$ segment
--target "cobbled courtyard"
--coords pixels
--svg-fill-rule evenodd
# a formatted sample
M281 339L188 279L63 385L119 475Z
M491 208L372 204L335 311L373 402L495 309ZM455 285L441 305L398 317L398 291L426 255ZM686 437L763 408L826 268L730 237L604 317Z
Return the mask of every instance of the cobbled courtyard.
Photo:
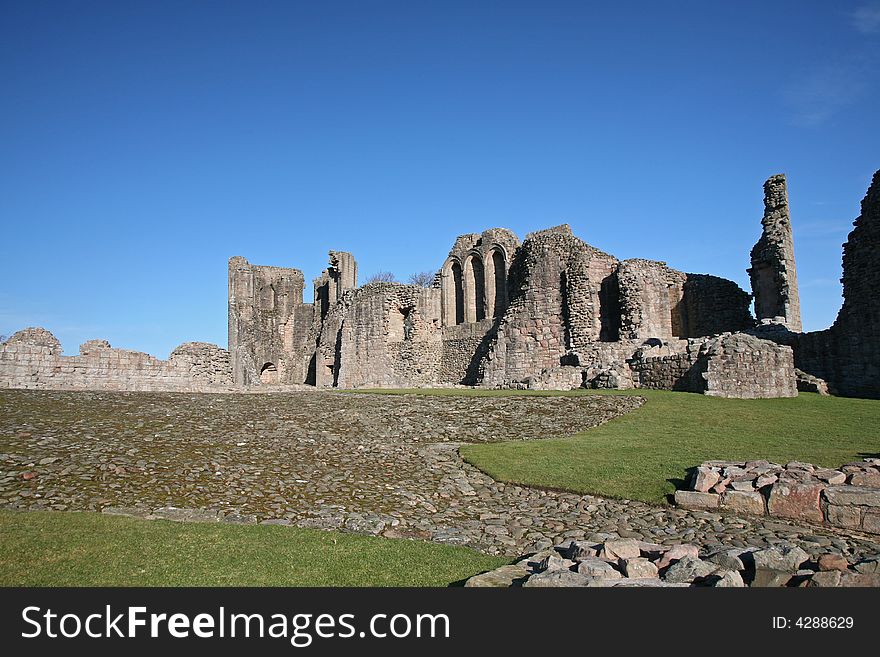
M878 553L878 545L862 538L764 519L750 519L498 483L459 458L458 445L467 442L526 440L572 435L639 407L641 398L617 396L524 396L386 395L312 391L267 394L205 394L70 392L4 390L0 392L0 504L11 509L115 512L185 519L219 519L225 522L286 524L421 539L470 546L490 554L520 555L571 539L629 537L662 544L686 542L709 548L722 545L741 547L793 542L814 555L834 550L856 556Z

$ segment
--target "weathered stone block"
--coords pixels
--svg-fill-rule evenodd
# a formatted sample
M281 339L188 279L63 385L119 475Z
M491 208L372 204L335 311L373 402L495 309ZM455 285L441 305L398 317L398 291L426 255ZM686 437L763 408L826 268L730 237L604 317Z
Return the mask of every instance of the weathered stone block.
M848 572L849 564L846 558L839 554L827 553L820 556L817 562L820 570L823 571L835 571Z
M861 522L861 513L859 507L851 506L828 505L826 513L826 520L833 526L848 529L859 529Z
M875 510L871 509L866 511L862 522L862 529L867 532L878 534L880 534L880 510Z
M769 515L819 523L824 520L820 505L820 495L825 488L825 484L809 484L797 483L787 480L778 480L771 488L768 503Z
M547 587L551 588L566 587L586 587L595 579L579 573L567 570L556 570L539 573L531 576L523 583L523 587Z
M693 489L698 492L708 492L712 487L718 483L721 478L720 473L705 466L701 466L697 468L694 480Z
M880 574L872 573L857 573L846 573L841 576L840 585L842 587L880 587Z
M609 540L604 543L603 549L599 556L604 559L613 561L620 559L630 559L640 557L641 551L638 540L632 539L617 539L615 540Z
M846 485L826 488L824 494L830 504L843 506L852 505L876 507L880 507L880 489L876 489Z
M624 560L623 567L625 575L630 578L656 578L658 574L658 568L652 563L648 559L639 557Z
M525 580L529 575L529 570L523 566L515 565L507 565L492 571L469 578L465 583L465 587L478 587L482 588L493 587L509 587L520 581Z
M842 573L838 570L832 570L830 571L818 572L812 575L810 579L806 583L806 587L819 587L824 588L835 587L839 587L840 585Z
M859 473L855 473L850 476L849 484L855 486L869 487L876 488L880 488L880 473L872 472L863 472Z
M588 557L578 563L577 572L585 576L593 578L610 579L619 579L622 575L606 561L595 557Z
M727 490L721 497L721 507L739 513L762 516L765 515L765 500L762 494L758 492L751 492L732 490Z
M716 494L692 491L677 490L674 495L675 503L684 508L691 509L709 509L718 508L720 503L720 495Z

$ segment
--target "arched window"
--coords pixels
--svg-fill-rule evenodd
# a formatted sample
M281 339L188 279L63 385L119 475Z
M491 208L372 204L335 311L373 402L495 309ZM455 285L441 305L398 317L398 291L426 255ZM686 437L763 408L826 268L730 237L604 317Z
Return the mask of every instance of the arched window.
M485 274L482 260L479 255L473 253L465 262L465 321L470 323L485 319L486 315L485 290Z
M503 314L507 304L507 285L506 281L507 273L505 258L503 254L500 250L494 249L492 253L493 283L493 291L494 295L492 309L493 311L492 316L497 317Z
M451 258L444 267L442 273L441 304L442 302L443 323L446 327L464 323L464 303L463 274L460 262Z

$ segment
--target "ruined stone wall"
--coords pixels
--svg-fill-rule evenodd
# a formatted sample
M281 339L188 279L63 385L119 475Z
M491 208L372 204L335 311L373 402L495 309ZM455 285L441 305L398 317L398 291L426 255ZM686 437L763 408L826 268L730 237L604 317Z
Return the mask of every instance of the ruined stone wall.
M438 383L445 384L462 384L473 385L483 378L479 363L474 363L475 358L479 357L480 349L492 329L494 323L491 318L474 323L443 327L442 332L442 343L441 358L438 375Z
M663 262L637 259L621 262L617 272L620 310L620 324L619 335L621 339L643 340L652 338L662 340L706 336L743 330L754 326L754 321L749 310L750 296L732 281L715 276L683 273L669 267Z
M843 267L843 285L844 303L834 324L827 330L799 334L786 331L771 331L771 327L760 327L761 334L782 344L794 346L796 366L808 374L825 380L831 393L845 396L880 398L880 291L880 171L877 171L861 205L861 212L844 246Z
M735 333L706 338L677 341L657 346L646 346L638 349L630 362L637 387L704 393L711 396L738 398L768 398L797 396L796 377L792 348L742 333Z
M438 289L392 283L372 283L354 292L342 322L337 351L338 365L337 386L349 388L426 386L437 384L441 359L440 292Z
M751 267L748 271L755 300L755 315L759 321L766 319L778 321L794 332L800 332L802 328L792 229L789 210L786 178L782 173L771 177L764 183L764 214L762 219L763 233L751 252Z
M708 361L705 394L712 396L745 398L797 397L796 377L792 348L740 333L709 339L704 347Z
M681 507L695 509L723 509L734 512L760 516L764 515L825 525L838 528L880 534L880 458L867 458L862 461L844 464L840 469L821 468L812 464L793 461L783 466L763 460L733 462L727 461L707 461L697 467L689 482L689 489L676 491L675 500Z
M680 341L672 345L668 343L662 346L644 347L638 349L630 362L636 387L641 388L703 393L706 388L706 381L704 377L708 367L708 360L701 351L704 343L695 341Z
M568 351L598 340L602 332L601 287L616 262L612 257L597 250L572 235L570 228L566 225L528 235L510 269L509 289L511 294L509 305L488 345L482 364L483 384L492 387L506 386L561 364L561 359Z
M84 390L175 391L185 392L229 390L233 384L229 353L213 344L195 342L182 344L173 351L166 362L145 353L112 348L106 340L92 340L81 345L79 356L63 356L60 343L49 331L41 328L30 328L18 332L0 346L0 388Z
M294 384L303 382L306 376L302 360L300 339L309 328L295 326L296 310L303 302L304 277L301 271L294 269L252 265L244 258L236 256L229 260L229 346L235 384L245 386L258 385L264 383Z
M681 315L682 337L695 337L715 335L720 333L742 331L753 327L755 323L750 311L751 297L734 282L717 276L687 273L683 288L683 298L681 304Z
M861 212L844 246L842 283L843 287L844 303L832 328L837 342L834 366L838 373L833 385L839 394L876 398L880 398L880 171L877 171L861 205Z
M617 279L619 288L620 320L619 334L622 339L643 340L652 338L662 340L668 340L685 335L682 329L682 305L686 275L669 267L663 262L638 259L630 259L620 263L617 273Z
M316 346L306 379L308 383L321 387L330 387L336 385L339 369L339 353L341 346L343 325L355 293L349 291L336 303L331 306L323 319L317 319L314 329L317 336L315 342ZM316 310L315 316L319 318Z

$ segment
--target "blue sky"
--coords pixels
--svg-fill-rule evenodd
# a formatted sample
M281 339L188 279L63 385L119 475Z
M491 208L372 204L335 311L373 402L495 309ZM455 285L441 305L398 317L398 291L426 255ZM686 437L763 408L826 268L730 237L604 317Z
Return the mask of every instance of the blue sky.
M353 251L363 276L388 269L404 280L412 272L438 269L457 235L503 225L520 235L567 221L580 238L619 257L661 259L680 270L726 276L747 289L748 252L760 233L763 180L778 171L788 175L805 328L829 326L840 307L841 249L873 172L880 166L880 2L458 2L323 1L319 2L54 2L1 0L0 10L0 334L39 324L56 333L69 354L91 337L163 356L188 339L226 344L226 263L239 254L256 263L301 268L308 283L326 266L328 249Z

